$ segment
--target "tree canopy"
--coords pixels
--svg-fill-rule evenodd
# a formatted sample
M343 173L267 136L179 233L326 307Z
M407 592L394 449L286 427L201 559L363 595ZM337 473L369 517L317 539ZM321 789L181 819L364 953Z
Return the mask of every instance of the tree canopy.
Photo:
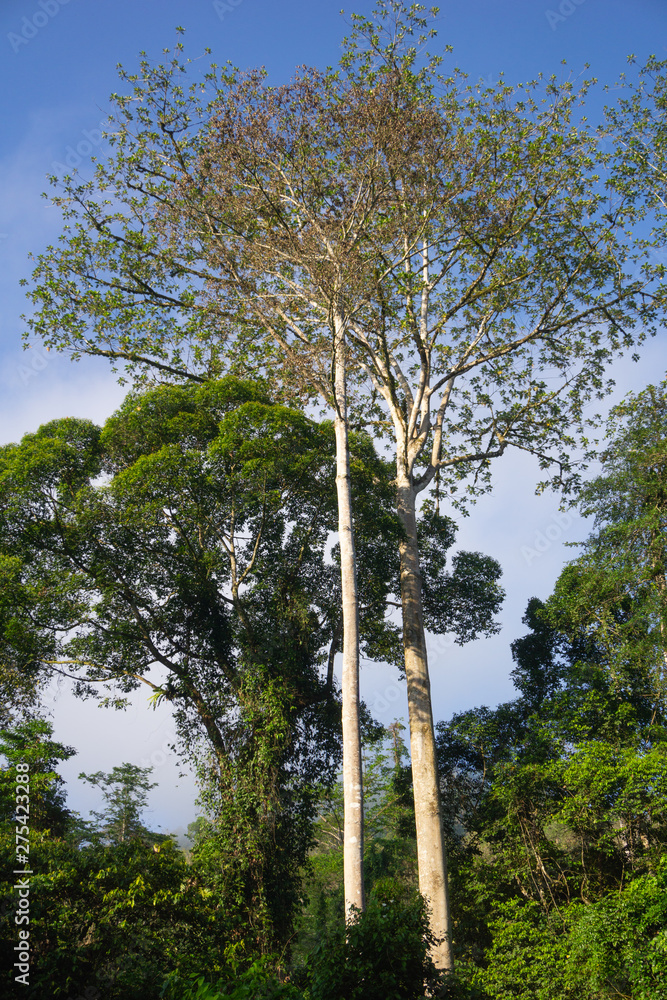
M140 685L148 688L154 701L167 700L175 712L179 752L195 766L211 825L194 850L223 895L234 900L241 927L248 912L266 929L265 946L290 935L320 787L332 782L340 758L338 693L333 666L341 640L340 585L331 533L336 526L331 424L317 424L298 411L271 402L258 388L230 377L209 385L165 386L131 395L102 428L74 418L55 421L3 450L0 459L0 552L13 563L18 599L4 608L2 660L34 683L56 671L72 678L80 696L103 695L101 702L122 707L124 695ZM401 530L392 511L388 469L366 436L353 435L352 469L359 539L362 648L367 655L401 665L399 628L392 620L392 604L399 587L396 539ZM448 571L445 558L456 537L452 522L433 516L420 523L434 563L426 587L434 629L456 633L460 641L495 627L493 617L502 599L497 562L478 553L458 553ZM115 842L141 834L136 796L148 780L130 763L110 773L85 776L111 794L102 831Z
M75 463L54 488L78 496L76 518L54 523L81 566L69 582L50 592L63 621L81 620L91 579L100 593L98 626L65 641L74 659L87 659L87 682L102 682L107 661L129 687L157 661L170 673L167 681L147 681L211 742L219 770L230 746L286 745L291 705L314 721L333 689L316 672L326 644L330 668L341 638L329 587L312 602L293 582L290 566L327 580L324 546L330 522L325 455L310 439L320 433L284 405L319 398L333 409L341 575L346 850L359 875L346 903L363 905L361 766L357 670L359 639L392 658L400 635L407 684L420 887L431 913L432 953L438 967L452 969L452 931L443 822L458 807L441 801L425 631L454 623L462 639L490 630L499 595L495 567L482 555L458 555L451 575L441 573L450 523L439 510L460 507L489 487L492 463L513 447L533 455L545 481L568 490L578 486L575 452L596 420L587 408L610 390L609 362L655 333L664 315L664 267L649 257L664 245L664 64L651 58L635 91L623 90L597 129L585 116L591 82L552 77L517 85L471 86L463 74L419 50L433 38L436 9L381 0L370 18L355 14L338 69L300 68L290 83L272 87L263 71L214 66L190 86L181 43L157 65L144 58L137 73L121 72L124 92L113 97L112 154L89 182L66 176L55 200L66 220L59 244L38 257L29 294L36 307L28 331L59 350L107 357L137 382L167 381L212 392L222 374L262 380L278 403L251 394L214 434L188 449L164 440L118 467L98 463L94 429L78 425L57 461ZM652 684L659 715L658 676L648 662L663 628L661 531L635 519L632 528L641 547L654 529L649 555L628 554L625 580L581 559L560 581L549 614L560 600L564 618L548 620L562 640L589 650L572 663L605 663L622 689ZM353 529L364 532L365 510L352 511L350 427L383 437L395 461L395 475L372 473L370 492L385 530L367 542L388 571L397 550L401 629L383 615L394 568L357 587ZM522 655L531 695L505 719L544 750L551 735L529 723L538 706L557 699L565 681L558 662L546 678ZM31 621L41 595L10 544L0 569ZM285 724L258 735L257 712L266 721L265 688L285 702ZM245 424L260 427L266 455L244 449ZM117 578L112 567L118 551L130 558L130 541L141 557ZM10 606L6 636L31 658ZM163 503L165 486L185 503L180 514ZM92 489L92 467L113 478L108 487ZM314 727L297 747L305 769L319 758L304 751ZM593 598L607 610L592 623L585 614ZM244 723L226 728L216 720L237 710ZM86 473L75 461L80 446L93 464ZM284 483L294 476L303 488L296 501ZM109 526L99 541L91 526L98 517ZM164 575L164 563L180 567L176 582ZM313 476L324 493L310 494L305 478ZM62 639L47 628L43 637L55 649ZM319 455L307 473L296 458ZM204 662L224 678L218 691ZM264 628L279 609L281 628ZM45 442L39 476L48 474ZM436 500L418 498L435 484ZM229 593L215 591L223 573ZM612 135L612 153L600 145Z

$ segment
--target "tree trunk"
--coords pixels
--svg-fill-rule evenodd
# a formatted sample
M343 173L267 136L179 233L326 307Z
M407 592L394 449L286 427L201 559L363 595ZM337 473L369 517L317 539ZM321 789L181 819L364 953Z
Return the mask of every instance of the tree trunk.
M353 525L348 435L345 354L345 332L342 319L336 319L334 350L335 380L334 389L338 523L341 565L341 582L343 625L342 708L344 808L344 888L346 921L351 915L351 907L364 910L363 853L363 799L362 766L359 703L359 645L357 580Z
M446 856L442 820L435 740L422 606L421 580L415 509L416 497L410 478L398 468L397 511L406 535L400 546L400 574L405 664L408 692L411 756L414 796L419 878L419 888L430 909L430 925L437 941L430 952L437 969L451 970L453 966L451 943L451 919L448 893Z

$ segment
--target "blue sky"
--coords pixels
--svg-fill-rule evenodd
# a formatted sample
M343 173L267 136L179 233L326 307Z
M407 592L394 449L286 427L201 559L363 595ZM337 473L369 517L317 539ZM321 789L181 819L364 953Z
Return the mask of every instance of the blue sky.
M140 50L156 61L176 41L176 25L185 27L186 54L195 60L192 73L202 72L210 60L203 53L208 46L216 63L230 61L242 68L265 65L272 83L288 80L297 64L335 65L350 16L340 16L340 0L305 3L301 0L179 0L4 0L0 12L0 89L3 111L0 152L0 442L14 441L51 418L73 414L102 421L121 401L123 393L104 363L74 363L38 347L22 352L20 315L28 309L18 279L30 275L29 253L41 253L61 229L58 213L40 194L47 189L46 175L63 162L90 174L90 156L105 154L99 127L107 115L109 94L118 88L116 65L135 68ZM511 84L543 75L594 75L601 81L590 103L590 117L597 117L605 101L603 84L613 85L627 68L627 56L634 52L640 65L650 53L667 58L667 2L660 0L474 0L465 4L442 3L434 52L450 43L455 50L448 63L491 83L503 72ZM509 641L524 630L520 620L529 597L547 596L563 563L574 554L563 544L584 537L587 527L574 515L559 515L557 496L533 496L537 472L530 459L509 457L497 466L494 495L483 500L460 527L460 546L484 551L501 560L508 597L501 636L460 648L441 640L430 647L435 718L483 703L490 704L511 697ZM181 779L168 743L172 729L168 715L149 711L142 691L124 715L75 702L63 687L52 686L47 695L58 738L78 748L80 754L62 771L71 780L81 771L109 770L123 760L155 766L151 821L168 829L184 828L194 815L192 780ZM403 686L392 671L368 664L362 674L362 692L382 721L407 715ZM664 377L666 353L662 334L644 350L639 363L619 362L614 371L619 395ZM94 790L71 782L70 805L84 812L96 804ZM374 4L359 0L346 10L369 14Z

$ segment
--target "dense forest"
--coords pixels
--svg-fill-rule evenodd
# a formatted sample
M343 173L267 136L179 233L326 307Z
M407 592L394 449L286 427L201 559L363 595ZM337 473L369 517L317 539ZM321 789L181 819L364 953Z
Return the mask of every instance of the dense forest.
M102 429L78 419L56 421L2 451L2 615L6 706L1 747L3 873L23 864L29 832L31 980L26 995L130 997L421 997L429 983L446 997L661 997L666 989L667 681L664 641L667 382L628 399L614 411L600 475L583 485L576 501L596 526L579 555L565 567L548 601L530 600L525 617L526 634L511 645L517 699L492 709L481 706L437 724L437 748L452 901L455 968L443 988L429 955L431 933L418 883L411 768L400 721L385 730L363 711L365 834L364 868L368 905L345 930L343 886L343 794L340 779L340 698L331 667L341 603L336 556L327 560L325 541L336 511L331 469L332 429L285 407L257 401L257 388L233 380L190 389L161 388L132 396ZM104 808L88 821L68 811L58 765L77 751L53 741L51 725L39 712L39 683L49 663L87 662L89 688L114 672L126 691L158 661L170 670L153 695L173 703L182 754L197 768L204 814L189 830L189 851L143 826L142 813L151 784L149 769L122 762L110 772L79 776L103 790ZM497 562L478 553L447 554L455 539L454 522L431 514L423 520L425 604L444 608L463 642L492 617L502 599ZM400 660L395 623L377 626L400 583L389 503L386 532L357 521L364 649ZM381 505L392 473L365 437L353 439L354 495ZM4 993L11 995L17 901L10 873L2 883ZM29 772L30 813L18 838L17 783ZM223 543L233 510L236 521L234 560ZM246 580L236 597L234 572Z
M442 76L439 56L425 56L435 13L387 0L370 21L357 15L338 70L301 69L289 85L269 87L264 74L212 66L204 84L189 84L183 47L120 77L110 155L91 180L53 178L65 223L60 243L38 257L30 281L29 334L55 350L108 358L131 384L124 403L101 427L81 418L56 419L0 450L0 810L2 991L7 997L338 1000L443 997L495 1000L667 999L667 381L626 396L604 422L593 411L613 388L609 365L652 335L664 336L665 65L651 58L593 127L581 111L593 82L538 80L517 88ZM544 600L533 596L506 660L518 696L508 703L433 719L426 637L448 635L460 645L499 631L503 569L491 555L456 547L457 521L492 484L492 468L513 448L531 454L545 487L590 519L591 530ZM102 794L103 806L87 820L69 810L59 768L77 749L57 742L40 697L54 676L68 678L76 695L120 709L139 687L174 713L177 752L196 774L202 815L189 827L187 849L144 825L152 770L121 759L111 771L79 775ZM408 688L408 718L383 728L359 697L359 657L391 665Z

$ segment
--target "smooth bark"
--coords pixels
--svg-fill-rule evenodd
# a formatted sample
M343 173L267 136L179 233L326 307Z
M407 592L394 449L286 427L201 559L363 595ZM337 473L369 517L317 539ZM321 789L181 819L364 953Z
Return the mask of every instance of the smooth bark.
M448 970L453 968L451 941L451 922L447 876L447 862L445 849L427 654L423 618L421 584L416 518L416 491L398 464L397 510L405 535L400 545L400 576L405 664L408 694L411 758L417 839L419 889L430 909L430 927L437 941L430 952L437 968Z
M347 413L347 393L345 363L345 330L342 318L336 318L334 346L334 390L336 457L336 476L341 573L341 588L343 621L342 710L344 808L344 888L346 920L350 918L354 908L364 910L363 853L363 791L359 701L359 641L357 580L352 508Z

